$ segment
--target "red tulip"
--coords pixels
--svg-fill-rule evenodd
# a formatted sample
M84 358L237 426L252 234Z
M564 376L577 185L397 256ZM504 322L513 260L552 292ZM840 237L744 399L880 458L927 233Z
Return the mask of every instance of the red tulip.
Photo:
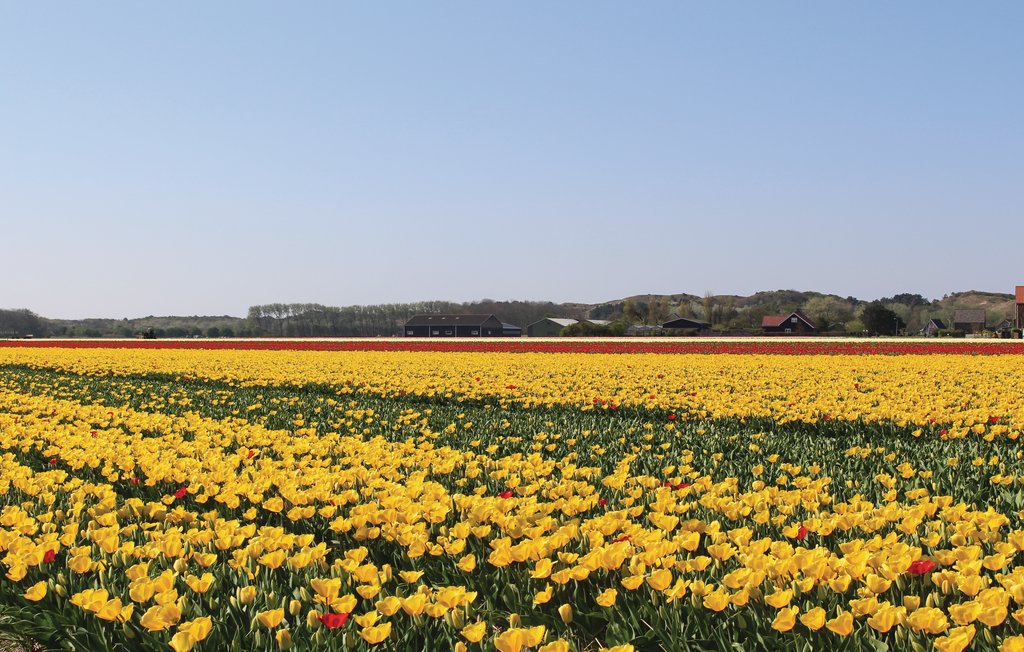
M320 616L321 623L328 629L334 629L345 625L349 617L349 613L336 614L334 613L327 613Z
M936 566L935 562L928 560L919 559L911 563L907 572L913 575L923 575L933 570Z
M187 495L188 491L187 487L181 487L173 493L174 497L180 499Z

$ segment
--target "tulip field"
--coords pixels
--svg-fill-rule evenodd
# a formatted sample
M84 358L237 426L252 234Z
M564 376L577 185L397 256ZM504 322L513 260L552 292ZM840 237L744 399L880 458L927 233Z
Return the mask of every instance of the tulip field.
M0 649L122 650L468 650L597 652L601 650L1024 650L1024 347L1020 342L916 344L776 341L578 342L235 342L0 343Z

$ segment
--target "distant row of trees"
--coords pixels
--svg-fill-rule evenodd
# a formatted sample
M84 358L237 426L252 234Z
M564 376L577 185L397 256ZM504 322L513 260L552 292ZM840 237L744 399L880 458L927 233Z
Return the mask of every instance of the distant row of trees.
M768 315L786 314L798 310L812 320L821 332L860 334L877 334L916 333L926 325L929 319L938 317L950 324L954 308L929 300L919 294L903 293L869 302L847 297L790 291L761 293L750 297L721 297L707 293L702 297L688 297L674 304L668 302L665 297L652 297L649 301L635 298L610 306L604 306L601 314L592 316L613 319L622 319L631 324L658 325L675 315L706 321L718 332L747 333L760 333L763 318ZM1002 310L989 314L989 321L994 323L1003 318Z
M944 297L943 302L932 302L918 294L903 293L871 302L818 293L784 290L758 293L748 297L731 296L657 295L592 306L546 302L484 300L462 303L438 301L338 307L314 303L275 303L251 306L246 317L149 317L134 319L47 320L28 310L0 310L0 337L236 337L365 337L397 335L409 316L431 313L470 314L493 314L508 323L524 327L545 317L610 320L610 325L579 324L565 332L569 335L619 335L632 325L660 325L675 316L694 318L710 323L715 331L726 333L759 333L764 316L801 311L816 323L820 332L833 332L886 334L920 331L930 318L939 317L950 323L954 307L975 307L980 299L989 307L1012 302L1012 297L982 293ZM989 316L993 323L1003 318L992 311Z
M494 314L509 323L523 326L549 316L566 317L583 317L577 308L549 302L510 301L504 302L486 299L475 302L459 303L439 301L338 307L312 303L276 303L253 306L248 311L246 324L256 334L273 337L357 337L390 336L399 333L403 324L413 315L436 313L463 314Z
M48 334L47 324L43 319L28 309L17 309L15 310L0 310L0 337L41 337Z

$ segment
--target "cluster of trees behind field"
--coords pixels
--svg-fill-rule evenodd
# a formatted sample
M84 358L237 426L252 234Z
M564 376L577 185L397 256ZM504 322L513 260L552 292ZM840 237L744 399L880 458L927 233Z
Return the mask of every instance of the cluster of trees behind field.
M676 316L694 318L711 324L713 331L725 334L760 334L763 316L800 311L814 321L822 333L877 334L916 333L933 317L951 325L955 309L985 309L990 325L1012 316L1014 308L1014 295L973 291L951 294L934 301L917 294L904 293L869 302L854 298L820 293L784 290L758 293L750 296L704 294L643 295L597 304L483 300L461 303L438 301L338 307L311 303L276 303L252 306L245 318L228 316L150 317L131 319L96 319L72 320L46 319L26 309L0 311L0 337L143 337L166 338L195 337L366 337L399 335L403 323L414 314L438 313L459 314L493 314L505 322L524 327L545 317L610 320L616 326L608 332L622 332L628 325L658 325ZM580 334L594 334L586 329L575 329Z

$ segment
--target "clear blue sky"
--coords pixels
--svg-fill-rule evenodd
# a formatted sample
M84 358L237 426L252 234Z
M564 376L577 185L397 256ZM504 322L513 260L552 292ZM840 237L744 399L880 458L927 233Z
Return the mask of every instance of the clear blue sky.
M3 255L0 308L28 308L48 317L244 314L250 305L277 301L343 305L424 300L521 299L596 302L642 293L746 294L771 289L816 290L869 299L913 291L932 298L961 289L1011 292L1024 273L1024 2L1001 2L309 2L0 2L0 238Z

